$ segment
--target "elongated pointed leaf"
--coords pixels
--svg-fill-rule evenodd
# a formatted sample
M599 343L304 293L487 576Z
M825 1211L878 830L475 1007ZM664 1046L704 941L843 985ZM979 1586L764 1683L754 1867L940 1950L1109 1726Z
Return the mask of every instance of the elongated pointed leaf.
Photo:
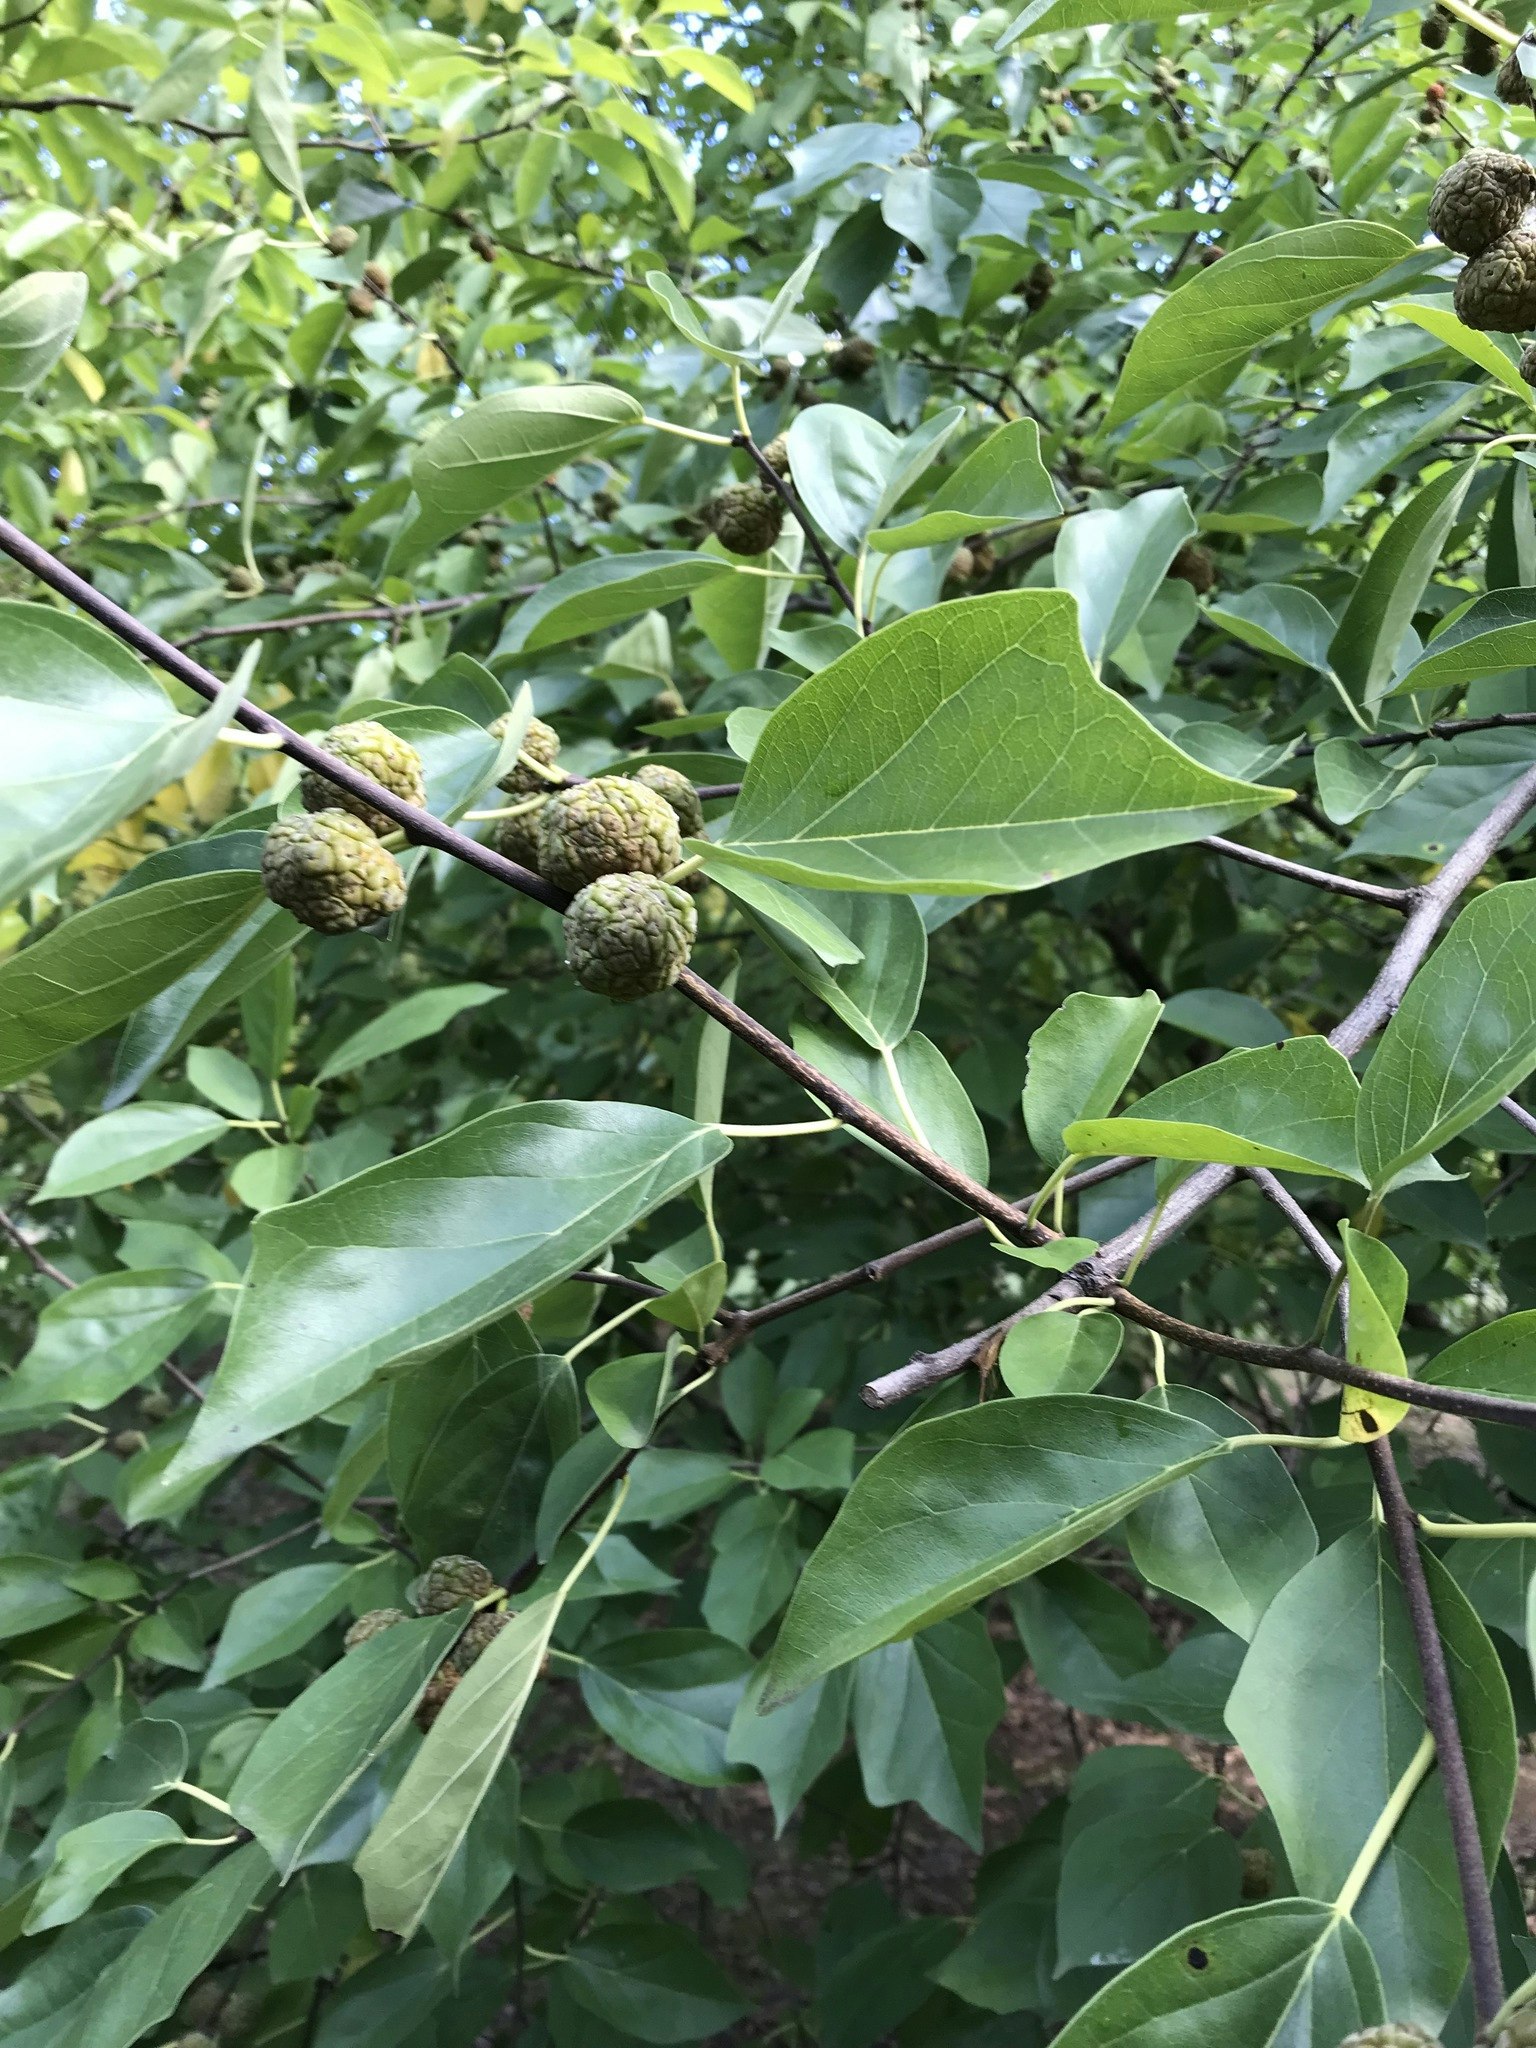
M816 1678L879 1645L902 1638L1073 1551L1163 1486L1224 1454L1225 1442L1201 1423L1105 1396L1062 1395L997 1401L907 1428L865 1467L802 1575L771 1655L767 1683L769 1700L784 1700Z
M172 1268L143 1268L95 1276L47 1304L39 1317L33 1343L15 1372L0 1383L0 1412L56 1402L91 1410L106 1406L155 1370L206 1313L215 1298L203 1275Z
M1031 1036L1021 1109L1033 1149L1050 1165L1059 1165L1068 1154L1062 1133L1071 1122L1106 1118L1133 1074L1164 1008L1158 996L1149 992L1138 997L1121 998L1075 991Z
M1470 462L1452 468L1419 489L1376 544L1347 604L1329 651L1333 667L1360 704L1374 707L1386 692L1409 626L1463 503L1474 470Z
M1536 590L1497 590L1480 597L1430 641L1421 654L1395 679L1390 694L1452 686L1477 678L1536 663Z
M667 1112L621 1104L540 1103L499 1110L307 1200L268 1212L254 1224L255 1252L223 1360L173 1472L179 1480L213 1468L238 1452L335 1405L389 1364L427 1355L505 1313L578 1267L727 1153L727 1139Z
M89 1194L125 1184L175 1164L211 1143L227 1129L224 1116L199 1104L158 1103L138 1105L107 1113L74 1131L52 1158L35 1200L57 1200Z
M917 613L873 636L812 677L773 713L752 756L724 845L732 856L788 881L831 887L965 894L1033 888L1126 855L1203 836L1282 800L1284 792L1228 779L1195 763L1092 677L1078 641L1075 604L1063 592L1019 590Z
M579 638L688 596L723 579L735 579L739 574L732 560L714 553L656 550L636 554L604 556L568 570L550 580L515 613L501 639L499 652L527 652Z

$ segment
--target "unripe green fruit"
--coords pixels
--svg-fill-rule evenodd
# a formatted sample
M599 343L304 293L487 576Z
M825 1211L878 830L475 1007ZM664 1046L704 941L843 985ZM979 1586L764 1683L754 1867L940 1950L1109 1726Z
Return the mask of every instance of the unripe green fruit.
M493 1590L496 1582L489 1570L481 1561L463 1554L447 1554L433 1560L417 1583L412 1596L419 1613L425 1615L443 1613L458 1605L477 1601Z
M512 1616L504 1611L485 1610L472 1617L451 1654L449 1661L460 1674L467 1672L494 1640L510 1623Z
M1536 169L1523 158L1502 150L1474 149L1440 175L1430 200L1427 219L1430 231L1448 247L1468 257L1480 254L1517 226L1525 208L1536 195Z
M1185 581L1198 594L1208 593L1217 581L1215 561L1208 549L1194 542L1185 541L1174 555L1167 572L1167 578Z
M1436 2038L1425 2032L1413 2023L1389 2021L1351 2034L1339 2044L1339 2048L1440 2048Z
M347 1630L343 1640L343 1652L348 1653L390 1628L409 1619L404 1610L392 1606L366 1612L355 1620Z
M112 1435L107 1445L113 1455L127 1460L148 1448L148 1439L141 1430L123 1430Z
M782 530L784 510L781 500L768 492L757 482L750 481L732 485L719 492L704 508L704 518L725 548L738 555L753 556L764 553L776 543Z
M1507 105L1531 108L1534 104L1531 83L1521 66L1516 50L1510 50L1498 69L1495 82L1495 92L1500 101Z
M363 285L376 296L387 297L390 290L391 280L389 271L383 264L375 260L365 264L362 273Z
M605 874L623 873L666 874L681 861L681 838L675 813L663 798L633 779L605 775L554 794L540 812L539 869L555 886L574 893Z
M828 362L834 374L840 378L850 380L863 376L873 367L878 357L876 343L863 336L853 336L832 353Z
M331 256L340 257L345 256L355 245L358 239L357 230L349 225L342 224L335 227L328 233L326 245Z
M378 301L374 294L364 286L353 286L345 293L345 303L350 314L357 319L371 319L376 312Z
M1461 66L1474 75L1484 77L1491 75L1498 66L1498 44L1481 30L1469 25L1463 31L1460 58Z
M1518 365L1518 372L1522 379L1530 386L1536 387L1536 343L1526 345L1521 355Z
M1418 32L1420 43L1426 48L1433 50L1443 49L1448 41L1451 19L1438 7L1433 9L1421 19Z
M781 434L770 440L761 451L770 468L780 477L789 477L790 467L787 437Z
M250 569L243 565L234 565L226 572L226 587L234 594L247 595L256 593L260 587L260 580Z
M1056 276L1054 268L1048 261L1042 259L1036 262L1022 283L1021 294L1030 313L1039 312L1054 291Z
M1453 304L1458 317L1470 328L1515 334L1536 325L1536 232L1522 224L1470 259L1456 279Z
M518 752L546 768L554 768L560 747L560 738L553 728L535 716L530 720ZM555 785L518 760L499 782L498 788L515 797L529 797L546 793ZM512 714L508 712L493 720L488 729L492 737L500 741L507 730Z
M421 758L414 746L377 721L364 719L337 726L316 742L324 752L380 785L405 802L420 807L425 803L425 786ZM300 779L300 790L305 809L314 812L342 808L360 819L380 837L395 829L393 820L365 800L337 786L316 770L307 770Z
M424 1734L429 1731L463 1676L451 1663L444 1663L430 1680L415 1710L414 1718L416 1726Z
M606 874L579 891L565 915L566 962L583 988L617 1002L633 1001L671 986L687 963L698 926L693 902L683 890L644 873Z
M702 806L692 783L678 770L658 762L646 762L634 771L632 779L653 791L667 802L676 816L681 836L685 838L697 837L702 834L704 822Z
M1242 1863L1241 1896L1245 1901L1266 1900L1274 1894L1276 1874L1275 1860L1268 1848L1244 1848L1241 1852Z
M156 1422L166 1419L173 1411L173 1403L170 1396L161 1389L152 1389L141 1396L138 1405L140 1417L149 1422Z
M492 836L492 848L504 857L530 869L537 870L539 847L539 818L544 805L540 804L534 808L496 822Z
M1515 2011L1492 2037L1491 2048L1536 2048L1536 2004L1528 2004Z
M298 814L279 819L268 830L262 852L262 880L267 895L312 929L335 935L359 930L399 911L406 899L406 885L399 865L362 820L339 808Z

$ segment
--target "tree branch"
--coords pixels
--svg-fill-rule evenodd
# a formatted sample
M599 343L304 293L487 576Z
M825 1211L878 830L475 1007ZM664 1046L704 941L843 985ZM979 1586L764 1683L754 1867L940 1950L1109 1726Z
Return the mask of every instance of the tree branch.
M1503 2003L1503 1981L1489 1884L1469 1774L1442 1641L1421 1554L1416 1521L1405 1494L1389 1440L1379 1440L1364 1446L1407 1599L1423 1687L1425 1720L1433 1737L1453 1844L1467 1932L1476 2020L1486 2028Z
M371 606L296 614L241 623L211 625L195 629L173 645L184 649L209 640L291 632L310 628L454 613L482 603L493 603L531 595L542 586L533 584L502 592L483 591L404 604L381 603Z
M408 155L441 149L443 138L420 139L377 134L366 140L334 136L297 136L295 145L301 149L330 149L376 156L380 154ZM134 114L134 102L100 95L67 93L0 99L0 112L54 113L79 108ZM476 145L529 126L572 95L562 88L555 99L543 101L531 112L462 139L466 145ZM249 140L248 128L211 126L180 116L169 115L150 125L179 128L207 141Z
M0 1209L0 1233L21 1251L40 1275L67 1289L72 1289L75 1283L41 1253L4 1209Z
M1223 856L1322 890L1406 912L1413 907L1420 891L1410 888L1393 888L1356 880L1247 847L1218 836L1211 836L1198 843Z
M810 518L791 480L776 471L763 452L750 437L738 431L731 436L732 443L746 452L756 468L763 486L776 494L802 529L829 586L844 604L862 636L867 630L853 596Z

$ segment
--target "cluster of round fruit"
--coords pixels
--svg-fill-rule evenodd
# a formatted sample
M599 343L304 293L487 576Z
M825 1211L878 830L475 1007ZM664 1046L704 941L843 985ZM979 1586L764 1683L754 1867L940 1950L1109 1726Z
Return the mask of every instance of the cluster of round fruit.
M438 1616L463 1605L476 1608L449 1654L431 1678L416 1709L416 1723L424 1732L432 1725L461 1679L512 1618L505 1610L478 1605L499 1589L492 1573L480 1560L459 1553L436 1557L410 1587L406 1595L416 1616ZM388 1607L367 1611L350 1626L343 1641L345 1655L382 1632L412 1617L404 1608Z
M1515 334L1536 325L1536 215L1531 208L1536 195L1536 168L1523 157L1498 149L1472 149L1439 177L1428 205L1429 231L1448 247L1469 259L1455 281L1454 305L1461 322L1475 329ZM1527 382L1536 381L1536 352L1528 348L1520 368Z
M267 895L312 929L331 934L354 932L398 911L406 900L405 878L393 854L379 842L394 827L391 820L362 797L336 785L316 770L307 770L299 783L304 810L278 819L267 831L262 854L262 878ZM422 762L415 748L376 721L364 719L337 726L317 743L324 752L413 805L422 806L425 796Z
M670 987L687 963L696 934L696 913L689 894L665 878L682 863L682 837L700 835L704 820L698 794L685 776L662 763L644 763L630 775L604 775L550 791L560 739L550 726L534 718L525 733L518 761L499 786L519 801L498 825L494 849L573 895L564 917L567 964L584 988L623 1003Z

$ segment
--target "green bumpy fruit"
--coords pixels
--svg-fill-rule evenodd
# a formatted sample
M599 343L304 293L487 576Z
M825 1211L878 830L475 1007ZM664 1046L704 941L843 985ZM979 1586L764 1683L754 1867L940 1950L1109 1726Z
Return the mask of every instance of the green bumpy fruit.
M477 1601L493 1590L496 1582L488 1568L480 1560L461 1554L447 1554L433 1560L416 1585L413 1598L419 1613L425 1615L444 1613L458 1605Z
M404 1610L392 1606L368 1611L357 1618L347 1630L343 1640L344 1653L351 1652L373 1637L410 1618Z
M418 1729L424 1734L430 1730L459 1683L462 1675L451 1663L443 1663L428 1683L417 1705L413 1718Z
M1528 107L1533 107L1532 84L1521 66L1516 50L1510 50L1498 69L1495 81L1496 97L1506 105Z
M661 763L647 762L634 771L632 779L653 791L667 802L676 816L680 833L684 838L697 837L702 833L704 821L702 807L694 786L682 772Z
M449 1662L461 1674L467 1672L494 1640L510 1623L512 1616L504 1611L486 1610L475 1615L465 1629L450 1655Z
M867 373L875 364L878 354L876 344L866 337L854 336L845 342L830 355L829 366L835 375L846 380L857 378Z
M317 745L342 763L378 783L405 802L420 807L426 802L422 760L414 747L377 721L364 719L337 726L319 740ZM380 837L394 829L394 821L365 801L329 781L318 770L309 770L300 779L301 798L307 811L316 812L341 808L360 818Z
M689 896L681 889L647 874L607 874L582 889L567 910L564 920L567 964L583 987L618 1002L633 1001L671 986L687 963L697 928L696 912Z
M537 871L539 846L539 820L545 805L541 804L536 808L497 821L492 836L492 845L502 856Z
M559 735L546 723L534 716L529 722L519 752L546 769L554 768L560 747ZM544 793L552 786L548 778L539 774L519 759L500 781L497 787L515 797L529 797ZM510 712L495 719L488 728L492 737L500 741L512 716Z
M1491 2048L1536 2048L1536 2004L1527 2004L1512 2014L1492 2038Z
M1457 315L1469 328L1515 334L1536 324L1536 232L1523 224L1500 238L1465 264L1454 285L1454 304Z
M539 815L539 871L558 887L574 893L604 875L626 873L666 874L681 861L681 838L675 813L665 799L632 778L603 775L557 793L547 801Z
M705 508L706 521L723 546L732 553L743 556L756 556L772 548L782 532L784 512L781 500L764 489L759 482L750 481L732 485L718 493Z
M781 434L771 439L762 449L762 453L770 468L780 477L788 477L790 473L790 464L787 437Z
M1439 2048L1437 2038L1427 2033L1413 2023L1389 2021L1351 2034L1339 2044L1339 2048Z
M341 808L281 817L269 828L263 846L261 872L266 895L311 928L331 935L361 930L399 911L406 900L406 883L398 863L362 820Z
M1436 183L1428 208L1428 228L1444 245L1465 256L1477 256L1518 226L1523 211L1536 195L1536 169L1522 157L1496 149L1474 149L1444 172Z

